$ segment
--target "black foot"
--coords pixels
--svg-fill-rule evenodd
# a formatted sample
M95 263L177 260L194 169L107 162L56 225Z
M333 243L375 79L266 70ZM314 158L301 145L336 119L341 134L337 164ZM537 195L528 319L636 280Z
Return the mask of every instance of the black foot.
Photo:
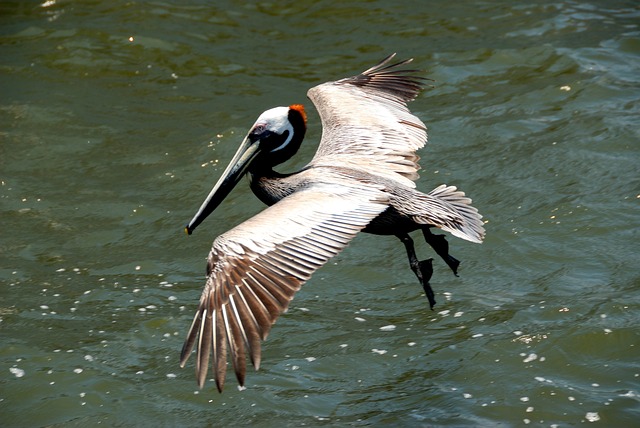
M459 276L457 272L458 266L460 265L460 261L454 257L450 255L448 255L444 260L453 272L455 276Z
M408 234L401 234L397 237L403 242L407 251L410 267L417 277L425 292L430 304L431 310L436 303L433 291L429 283L429 281L433 273L432 264L432 259L431 258L421 261L417 259L412 239L410 238Z
M423 283L424 282L429 282L430 279L433 273L433 269L432 265L433 259L429 258L418 263L418 267L421 273Z
M421 278L419 277L420 281L422 285L429 303L432 310L436 303L434 293L431 286L430 287L429 281L433 273L432 264L433 259L429 258L429 259L418 262L418 267L421 274Z
M431 246L434 250L445 262L450 268L453 272L455 276L458 276L457 271L460 261L454 257L449 254L449 245L444 235L436 235L432 234L428 228L423 229L423 234L427 243Z

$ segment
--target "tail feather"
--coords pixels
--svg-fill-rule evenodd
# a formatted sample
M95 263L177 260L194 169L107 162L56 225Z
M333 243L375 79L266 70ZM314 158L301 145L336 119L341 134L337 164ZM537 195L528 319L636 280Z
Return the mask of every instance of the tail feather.
M455 236L472 242L479 243L483 241L485 234L482 218L477 209L471 205L472 200L466 196L464 192L458 189L454 186L448 186L443 184L434 189L425 196L429 205L428 216L421 215L413 217L418 223L427 224L431 224L451 233Z

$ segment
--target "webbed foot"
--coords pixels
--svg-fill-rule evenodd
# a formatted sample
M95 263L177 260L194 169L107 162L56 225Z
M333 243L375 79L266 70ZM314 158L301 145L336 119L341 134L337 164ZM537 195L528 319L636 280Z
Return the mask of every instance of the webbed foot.
M458 276L457 271L460 261L454 257L449 254L449 245L446 239L445 235L436 235L432 234L429 228L422 229L425 240L434 250L445 262L450 268L453 272L455 276Z
M421 274L418 277L425 292L425 294L429 302L431 310L436 304L434 293L431 286L430 287L429 281L433 273L432 263L433 259L431 258L418 262L418 268Z
M433 291L429 283L429 281L433 273L432 263L433 259L431 258L422 261L418 261L415 252L413 241L407 234L396 235L404 243L407 253L410 266L422 286L429 301L431 310L436 303Z

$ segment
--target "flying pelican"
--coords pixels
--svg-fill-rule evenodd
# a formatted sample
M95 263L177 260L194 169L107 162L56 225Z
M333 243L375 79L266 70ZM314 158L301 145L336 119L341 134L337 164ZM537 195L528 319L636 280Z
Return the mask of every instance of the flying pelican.
M322 84L310 89L307 94L318 110L323 128L322 137L315 157L300 171L283 175L272 168L291 158L300 148L306 129L306 114L302 105L272 108L261 114L253 125L226 169L186 228L188 235L214 211L244 175L249 173L251 190L268 208L216 238L208 257L206 281L199 305L181 352L180 364L183 368L197 343L195 368L198 385L202 388L206 380L210 357L218 391L223 391L229 352L239 385L244 386L247 352L256 371L261 363L261 344L279 315L286 310L294 295L316 270L341 251L358 232L397 236L404 244L411 268L422 285L431 306L436 303L429 282L432 272L432 259L418 261L409 233L418 230L457 276L459 261L450 255L445 235L433 235L429 229L436 227L468 241L480 243L484 236L482 217L462 191L453 186L440 185L425 195L414 188L419 166L415 151L425 145L427 137L425 124L408 110L407 103L416 98L425 79L416 75L418 71L401 68L413 59L390 64L394 53L377 65L356 76Z

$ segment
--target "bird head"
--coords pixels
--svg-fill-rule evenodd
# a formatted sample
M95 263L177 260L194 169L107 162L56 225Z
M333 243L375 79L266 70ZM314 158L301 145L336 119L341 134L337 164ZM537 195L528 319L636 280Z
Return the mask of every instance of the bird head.
M270 168L291 158L298 150L304 137L306 129L306 114L302 105L292 105L288 107L276 107L263 112L252 127L246 138L252 144L257 145L256 149L260 160L252 164L253 169Z
M261 173L270 171L272 167L288 160L296 153L302 142L306 129L306 114L302 105L295 104L288 107L276 107L263 112L258 118L244 139L233 158L195 215L185 228L186 234L191 234L196 227L210 214L215 210L247 172Z

